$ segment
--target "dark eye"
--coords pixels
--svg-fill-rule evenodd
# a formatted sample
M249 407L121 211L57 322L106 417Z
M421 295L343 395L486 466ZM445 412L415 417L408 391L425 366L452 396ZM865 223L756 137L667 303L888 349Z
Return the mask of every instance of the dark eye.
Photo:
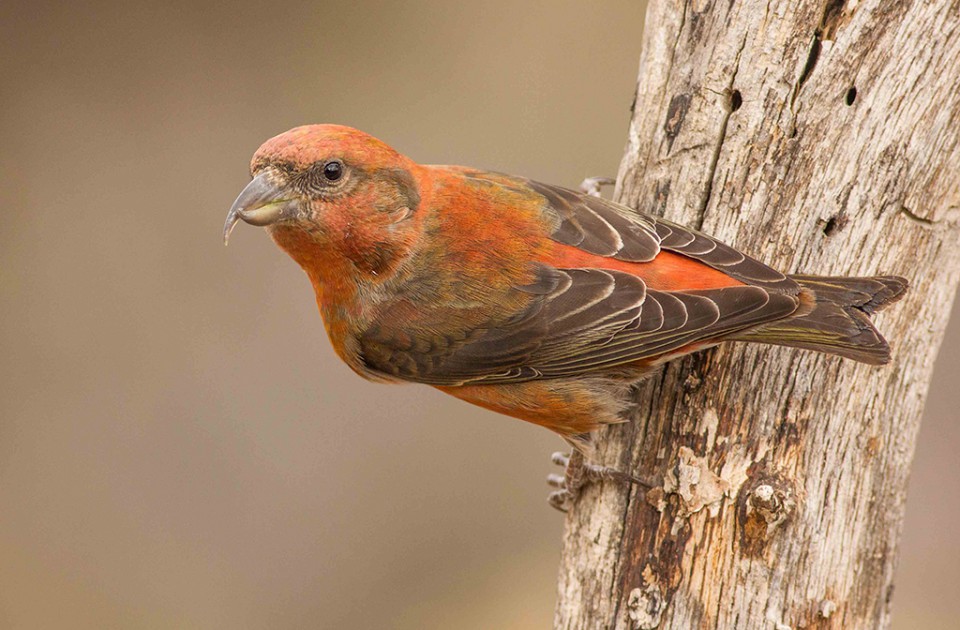
M343 165L338 159L327 163L323 169L323 175L325 179L331 182L335 182L341 178L343 174Z

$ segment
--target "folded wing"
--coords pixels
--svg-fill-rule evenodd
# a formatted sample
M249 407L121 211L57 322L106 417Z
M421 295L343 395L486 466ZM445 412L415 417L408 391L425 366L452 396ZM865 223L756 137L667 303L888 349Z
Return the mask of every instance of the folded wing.
M611 201L559 187L530 181L529 186L543 196L546 202L545 211L554 216L556 227L550 238L561 243L574 246L595 255L631 262L650 262L663 250L674 252L701 262L747 284L755 284L771 290L797 293L800 286L782 273L698 231L675 224L655 216L636 211Z
M694 344L710 342L728 334L787 317L797 309L797 298L752 286L740 286L685 292L649 291L639 277L624 272L599 269L560 269L541 267L535 284L516 288L533 296L526 310L496 325L458 333L456 338L435 334L443 325L421 322L414 331L374 325L360 339L362 356L370 369L401 379L435 385L460 385L468 383L511 383L595 373L650 360ZM396 321L388 315L383 321Z

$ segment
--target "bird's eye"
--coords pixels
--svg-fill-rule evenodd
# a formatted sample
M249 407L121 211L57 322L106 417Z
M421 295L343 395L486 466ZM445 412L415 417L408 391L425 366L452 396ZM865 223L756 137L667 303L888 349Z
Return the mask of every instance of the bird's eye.
M331 182L335 182L341 178L343 174L343 165L338 159L327 163L323 169L323 175L325 179Z

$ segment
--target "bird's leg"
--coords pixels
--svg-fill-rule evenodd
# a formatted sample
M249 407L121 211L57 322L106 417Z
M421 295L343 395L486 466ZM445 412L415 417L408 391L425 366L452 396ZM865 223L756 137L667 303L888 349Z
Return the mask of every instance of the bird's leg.
M596 197L601 197L601 188L604 186L615 185L615 179L604 177L590 177L583 180L578 188L584 193Z
M611 467L598 465L587 462L579 450L573 449L570 455L559 452L554 452L551 458L553 463L565 468L564 475L552 474L548 475L547 481L550 486L558 488L549 495L548 501L551 506L563 512L567 512L576 502L582 490L587 484L600 481L613 481L619 483L633 484L649 487L655 487L656 483L639 478Z

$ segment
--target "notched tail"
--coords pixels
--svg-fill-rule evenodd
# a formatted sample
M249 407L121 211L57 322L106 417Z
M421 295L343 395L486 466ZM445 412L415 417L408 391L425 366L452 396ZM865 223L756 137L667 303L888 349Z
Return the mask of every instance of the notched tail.
M793 275L792 279L815 293L818 302L825 301L845 307L851 307L870 315L883 309L901 299L908 289L908 281L904 278L896 276L882 276L857 278Z
M870 320L870 316L902 298L908 288L908 280L895 276L885 276L854 278L795 275L790 277L812 295L809 311L802 316L739 335L740 340L797 347L836 355L874 365L886 364L890 359L890 348L886 341Z

